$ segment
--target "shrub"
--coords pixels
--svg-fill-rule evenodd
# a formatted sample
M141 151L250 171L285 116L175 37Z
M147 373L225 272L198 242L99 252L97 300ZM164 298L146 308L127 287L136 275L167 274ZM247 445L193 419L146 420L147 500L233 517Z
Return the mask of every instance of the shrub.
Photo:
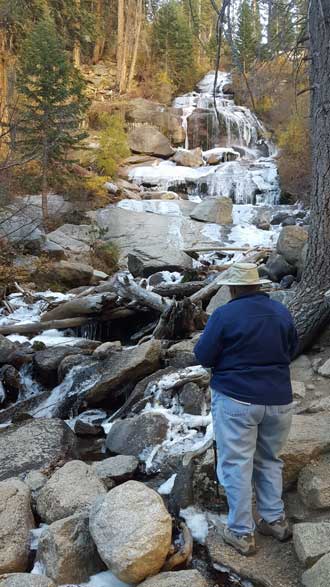
M114 243L110 242L100 241L98 240L93 244L91 254L93 267L106 273L110 275L114 273L118 270L119 256L119 252L118 248Z
M100 118L104 124L105 128L100 134L100 145L96 157L96 163L99 171L105 175L114 176L121 161L130 155L130 150L128 146L127 138L124 127L123 121L120 115L116 114L110 115L104 114L100 116Z

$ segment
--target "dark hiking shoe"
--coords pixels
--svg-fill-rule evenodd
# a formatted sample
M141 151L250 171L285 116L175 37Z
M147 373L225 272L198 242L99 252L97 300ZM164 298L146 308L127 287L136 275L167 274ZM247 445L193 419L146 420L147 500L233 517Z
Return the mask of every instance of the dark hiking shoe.
M256 554L256 545L255 538L254 534L249 534L241 535L231 531L228 527L224 527L222 534L223 538L226 543L234 548L241 554L245 556L251 556Z
M257 528L259 532L263 535L267 536L271 536L280 541L285 541L292 537L292 530L287 520L283 517L271 523L267 523L265 520L261 519L257 524Z

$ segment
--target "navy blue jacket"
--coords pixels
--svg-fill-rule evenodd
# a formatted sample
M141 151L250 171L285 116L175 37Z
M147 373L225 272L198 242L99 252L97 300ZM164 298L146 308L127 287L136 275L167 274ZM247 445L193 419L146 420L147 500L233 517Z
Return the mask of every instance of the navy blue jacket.
M271 299L267 294L258 292L236 298L216 310L209 319L205 329L194 350L197 359L202 366L212 369L211 387L237 400L254 404L269 405L282 405L290 403L292 399L289 365L295 354L298 344L297 333L290 313L284 305Z

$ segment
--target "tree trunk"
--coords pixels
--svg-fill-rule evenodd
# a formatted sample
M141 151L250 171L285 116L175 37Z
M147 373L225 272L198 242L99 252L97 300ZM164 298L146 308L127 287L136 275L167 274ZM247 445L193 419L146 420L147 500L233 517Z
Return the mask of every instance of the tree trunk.
M311 59L310 84L312 89L311 106L312 177L311 216L307 255L304 271L297 292L292 301L290 307L295 319L300 339L301 351L310 346L330 318L330 306L325 297L325 293L330 289L330 145L329 141L330 131L330 108L329 95L330 61L329 41L330 35L330 5L328 0L319 0L311 3L309 13L310 55Z
M101 24L103 13L103 0L96 0L95 13L96 11L96 17L98 24L98 32L93 51L93 56L92 60L93 64L97 64L102 57L104 49L105 43L104 31L104 27L101 26Z
M124 41L125 29L125 0L118 0L118 9L117 32L117 82L120 86L122 66L123 56Z
M43 222L46 227L47 225L49 216L48 205L48 148L47 137L44 137L43 142L42 168L42 210Z
M122 48L121 59L121 66L119 88L119 93L125 93L127 86L127 77L128 57L130 40L130 36L132 33L130 29L131 3L127 1L125 6L124 21L124 31Z
M143 17L143 4L142 0L137 0L137 3L135 19L135 24L134 37L135 35L133 51L130 67L130 69L127 86L127 91L130 91L135 74L136 64L138 52L141 30L142 23Z
M80 68L81 62L81 50L79 38L75 38L74 40L73 55L73 62L76 68ZM77 12L78 14L80 9L81 4L81 0L75 0ZM78 18L76 25L76 34L78 35L80 28L80 23Z

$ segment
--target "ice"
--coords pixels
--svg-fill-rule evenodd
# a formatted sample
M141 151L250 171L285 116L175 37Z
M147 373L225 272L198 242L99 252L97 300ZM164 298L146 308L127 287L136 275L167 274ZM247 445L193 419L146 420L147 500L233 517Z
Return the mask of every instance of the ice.
M82 337L74 337L66 336L65 332L53 329L49 330L43 332L42 334L38 335L31 339L30 343L32 344L35 342L41 342L48 347L59 345L73 346L73 345L77 344L82 341Z
M190 530L194 540L201 544L205 543L208 533L208 522L207 517L205 513L192 506L188 507L188 508L180 510L180 515L185 521L187 525Z
M31 571L31 574L40 575L45 575L45 568L43 564L39 561L37 560L34 565L34 566Z
M158 488L158 493L162 495L170 495L174 486L175 480L177 476L177 474L173 474L171 477Z
M38 528L31 530L30 535L31 536L30 549L36 551L38 547L39 541L42 534L49 526L46 524L41 524Z
M89 579L89 582L81 584L82 585L77 587L129 587L127 583L124 583L117 578L111 571L106 571L93 576Z

